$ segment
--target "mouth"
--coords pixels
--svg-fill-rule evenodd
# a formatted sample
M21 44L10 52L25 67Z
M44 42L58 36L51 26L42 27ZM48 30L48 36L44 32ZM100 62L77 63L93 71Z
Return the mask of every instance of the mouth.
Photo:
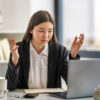
M49 41L47 40L40 40L44 43L47 43Z

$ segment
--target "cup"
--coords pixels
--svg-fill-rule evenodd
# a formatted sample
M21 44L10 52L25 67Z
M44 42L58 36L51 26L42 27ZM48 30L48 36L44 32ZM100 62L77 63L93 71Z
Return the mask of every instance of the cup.
M0 78L0 97L4 97L6 95L7 91L7 80L2 78Z

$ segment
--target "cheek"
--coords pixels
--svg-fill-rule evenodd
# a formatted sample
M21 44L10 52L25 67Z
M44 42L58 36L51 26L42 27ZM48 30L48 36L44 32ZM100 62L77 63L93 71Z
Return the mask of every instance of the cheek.
M38 33L34 34L34 38L39 39L41 37L40 33L36 32Z
M48 35L49 40L52 38L53 34L54 33Z

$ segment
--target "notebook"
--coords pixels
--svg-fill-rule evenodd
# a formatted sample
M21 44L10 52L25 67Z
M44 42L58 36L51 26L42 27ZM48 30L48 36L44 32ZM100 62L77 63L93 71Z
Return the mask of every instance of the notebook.
M45 88L41 89L24 89L24 92L27 94L38 94L51 93L64 92L68 91L67 90L60 88Z

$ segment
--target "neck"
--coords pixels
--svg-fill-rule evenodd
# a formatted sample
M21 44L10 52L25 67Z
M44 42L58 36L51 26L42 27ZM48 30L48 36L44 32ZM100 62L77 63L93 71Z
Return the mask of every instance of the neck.
M32 45L37 52L38 54L43 50L45 46L41 46L34 42L36 41L33 40L31 41Z

